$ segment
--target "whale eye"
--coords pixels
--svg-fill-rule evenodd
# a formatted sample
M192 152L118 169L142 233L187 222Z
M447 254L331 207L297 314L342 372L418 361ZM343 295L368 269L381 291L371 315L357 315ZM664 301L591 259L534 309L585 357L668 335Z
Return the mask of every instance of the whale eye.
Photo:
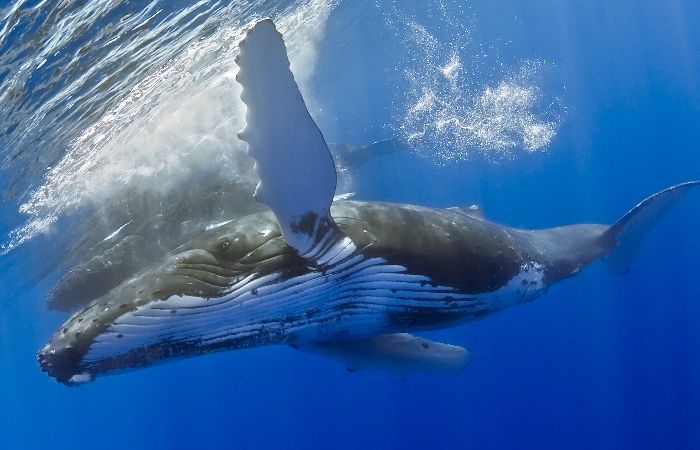
M225 251L231 248L232 243L230 239L228 238L221 238L217 244L217 249L221 251Z

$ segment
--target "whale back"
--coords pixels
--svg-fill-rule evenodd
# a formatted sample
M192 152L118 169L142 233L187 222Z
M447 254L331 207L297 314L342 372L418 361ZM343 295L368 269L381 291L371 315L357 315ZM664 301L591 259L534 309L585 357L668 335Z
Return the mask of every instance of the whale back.
M463 292L474 294L493 291L503 286L520 272L523 264L533 259L529 247L521 245L518 239L505 227L454 211L409 205L375 202L342 201L332 204L331 212L337 224L367 258L380 257L393 264L405 267L408 273L426 275L437 285L451 286Z

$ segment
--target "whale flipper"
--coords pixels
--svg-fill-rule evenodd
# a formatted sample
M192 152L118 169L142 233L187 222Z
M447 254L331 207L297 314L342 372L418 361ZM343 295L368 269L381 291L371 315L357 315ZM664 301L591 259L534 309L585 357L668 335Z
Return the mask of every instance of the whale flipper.
M603 260L611 271L618 273L625 273L629 271L629 267L638 254L642 243L645 236L688 190L700 185L700 180L695 180L672 186L645 199L632 209L614 224L608 228L602 237L613 249Z
M333 199L337 178L334 162L323 136L309 113L289 67L289 61L283 39L271 19L264 19L254 24L240 44L240 52L236 59L240 70L236 77L242 88L241 98L247 107L245 128L239 133L239 138L247 142L249 155L255 160L255 169L260 180L256 190L256 199L270 207L274 213L280 226L284 240L302 256L312 256L320 254L319 244L342 240L344 236L332 220L329 209Z
M387 334L365 339L314 343L296 344L295 348L337 360L344 364L347 370L353 372L365 369L385 370L397 373L403 376L418 372L429 373L453 373L461 371L468 365L470 358L470 352L462 347L433 341L406 333Z

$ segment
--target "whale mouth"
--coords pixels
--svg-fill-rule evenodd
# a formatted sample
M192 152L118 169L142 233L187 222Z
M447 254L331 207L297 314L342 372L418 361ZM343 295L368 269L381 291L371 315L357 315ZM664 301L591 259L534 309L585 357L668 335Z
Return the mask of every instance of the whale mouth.
M160 265L126 281L70 317L37 354L37 360L42 370L63 384L74 385L92 381L97 373L112 370L150 364L166 350L156 348L168 339L141 339L140 345L138 337L159 337L158 331L172 326L179 309L169 305L159 326L154 328L147 320L140 319L139 312L147 308L165 305L167 299L199 299L205 309L208 299L219 297L242 277L242 273L219 260L209 251L202 249L190 249L170 256ZM101 346L109 348L109 352L94 352ZM169 342L172 348L176 347L175 343ZM138 361L134 353L140 353ZM123 324L117 333L116 327Z

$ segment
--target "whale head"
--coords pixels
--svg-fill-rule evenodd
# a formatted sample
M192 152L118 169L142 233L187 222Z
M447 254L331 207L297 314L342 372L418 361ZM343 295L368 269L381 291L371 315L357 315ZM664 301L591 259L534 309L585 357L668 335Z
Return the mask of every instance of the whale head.
M223 348L236 348L273 341L274 337L249 324L244 316L237 317L236 304L254 298L257 286L267 279L283 277L303 266L295 252L286 245L271 213L261 213L211 230L195 240L174 250L157 264L125 281L105 295L94 300L67 320L38 353L38 361L44 371L62 383L70 385L91 381L98 374L154 364L164 359L210 352ZM240 329L235 328L236 323L241 323Z

